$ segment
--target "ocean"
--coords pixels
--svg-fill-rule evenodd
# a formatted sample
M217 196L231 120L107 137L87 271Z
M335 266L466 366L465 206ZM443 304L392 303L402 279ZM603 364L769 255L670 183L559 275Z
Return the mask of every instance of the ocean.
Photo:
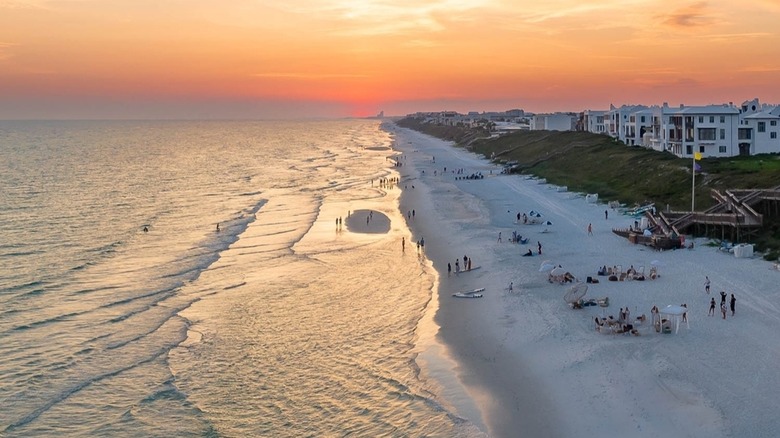
M401 253L401 237L410 235L398 207L399 189L381 189L375 180L397 176L391 164L393 138L376 119L331 121L8 121L0 122L0 321L0 436L189 436L230 437L261 436L467 436L472 428L437 396L437 384L425 378L417 359L423 348L420 320L430 311L437 274L426 260ZM386 214L391 220L390 232L369 234L337 229L336 220L364 208Z

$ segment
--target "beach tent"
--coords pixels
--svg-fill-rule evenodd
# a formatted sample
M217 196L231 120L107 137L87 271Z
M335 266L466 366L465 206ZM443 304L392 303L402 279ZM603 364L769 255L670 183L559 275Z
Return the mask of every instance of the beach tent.
M668 317L669 320L674 326L676 334L679 330L679 326L682 320L683 314L687 313L688 309L685 307L677 305L669 305L659 311L662 316L664 315ZM687 317L685 322L688 327Z
M569 304L574 304L578 302L586 295L588 288L586 284L579 282L568 289L564 297L565 302Z
M591 203L596 203L598 200L598 194L587 194L585 198L586 198L586 202Z

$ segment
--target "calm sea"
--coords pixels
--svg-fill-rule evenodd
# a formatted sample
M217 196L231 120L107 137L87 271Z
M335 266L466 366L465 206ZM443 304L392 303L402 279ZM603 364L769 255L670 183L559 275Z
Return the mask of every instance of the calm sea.
M396 189L381 190L370 181L394 175L388 161L392 137L374 120L310 122L0 122L0 436L313 436L462 436L471 427L448 410L417 365L419 322L429 303L436 273L414 256L401 256L399 241L409 233L398 211ZM388 234L362 234L335 230L336 218L364 208L386 213L393 223Z

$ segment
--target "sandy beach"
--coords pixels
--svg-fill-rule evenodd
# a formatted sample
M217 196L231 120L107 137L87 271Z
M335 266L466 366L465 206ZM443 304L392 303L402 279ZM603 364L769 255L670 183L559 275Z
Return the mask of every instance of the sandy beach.
M452 401L459 413L494 437L574 437L585 436L774 437L780 424L777 418L780 375L775 369L780 358L780 341L775 335L780 327L780 271L759 257L737 258L697 239L695 249L660 252L633 244L611 232L612 227L628 227L635 220L601 203L589 203L584 196L516 175L501 175L499 168L480 157L423 134L390 125L386 128L395 134L395 149L402 154L400 213L416 212L408 221L414 240L425 239L424 251L440 275L435 321L440 327L437 337L455 363L453 370L470 399ZM548 282L548 273L538 271L544 261L552 261L583 282L590 276L600 281L589 285L584 299L609 297L609 307L591 306L573 310L562 298L572 285ZM686 303L688 323L682 323L677 333L657 333L651 322L651 309ZM620 308L628 308L636 335L596 332L594 318L619 317ZM596 273L604 265L648 271L655 266L658 279L610 281ZM539 212L552 226L517 223L517 213ZM720 311L720 291L736 297L735 315L728 309L725 321ZM451 294L485 287L484 296L478 299L455 299ZM462 266L464 255L472 260L473 272L454 273L456 259ZM529 239L527 244L510 243L513 231ZM707 316L713 296L717 302L715 316ZM705 276L711 280L711 293L704 291ZM463 178L473 174L484 175L479 179ZM523 257L529 248L535 255ZM448 262L454 272L448 276Z

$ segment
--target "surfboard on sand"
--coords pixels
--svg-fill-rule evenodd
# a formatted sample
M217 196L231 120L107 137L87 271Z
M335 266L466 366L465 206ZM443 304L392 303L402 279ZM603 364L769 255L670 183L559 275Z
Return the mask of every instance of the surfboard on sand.
M483 297L482 291L483 293L485 289L486 288L479 288L470 291L458 292L453 294L454 297L463 298L479 298Z
M458 272L458 274L467 273L471 271L477 270L481 268L481 266L477 266L475 267L474 267L469 270L462 270Z

